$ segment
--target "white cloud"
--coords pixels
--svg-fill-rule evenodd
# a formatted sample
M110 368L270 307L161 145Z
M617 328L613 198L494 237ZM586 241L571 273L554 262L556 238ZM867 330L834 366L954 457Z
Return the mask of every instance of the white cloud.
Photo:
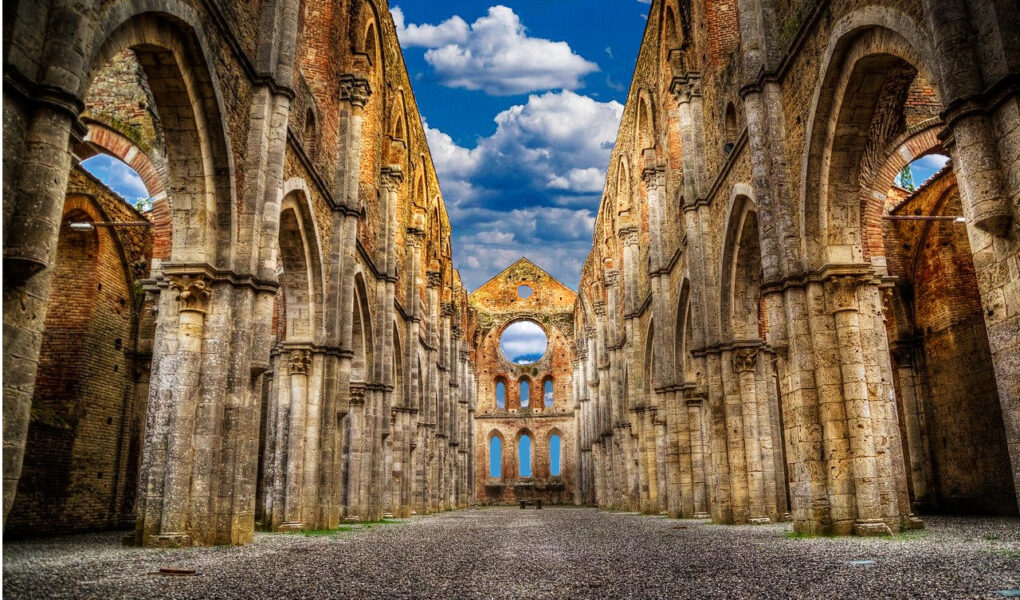
M555 175L549 180L548 187L554 189L583 191L586 192L597 192L602 190L605 179L605 172L597 168L592 167L583 169L575 168L570 170L565 176Z
M401 46L406 48L416 46L433 48L449 44L464 43L468 38L469 26L462 18L456 15L437 25L420 25L410 24L405 26L405 18L401 8L395 6L390 10Z
M500 340L500 347L507 359L518 364L530 364L542 356L547 348L547 337L541 326L531 321L517 321L509 326L502 334Z
M550 89L578 89L584 76L599 69L597 64L586 60L574 52L567 43L528 36L525 28L513 10L498 4L489 8L487 15L479 18L469 26L457 15L437 25L405 24L403 12L397 6L391 10L401 43L405 46L421 46L429 48L424 57L446 86L483 91L491 95L510 95Z

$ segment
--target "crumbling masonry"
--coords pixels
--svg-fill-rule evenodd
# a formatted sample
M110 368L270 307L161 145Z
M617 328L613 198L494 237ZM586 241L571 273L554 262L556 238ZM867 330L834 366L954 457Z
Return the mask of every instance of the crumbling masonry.
M334 527L346 519L368 520L468 506L473 488L469 453L474 384L465 292L451 264L450 227L387 6L365 1L276 0L248 3L173 0L77 2L53 1L4 5L4 515L7 534L58 532L135 524L134 542L149 545L246 543L258 524L274 530ZM143 216L83 172L76 163L99 152L122 160L141 174L153 202Z
M385 0L42 0L4 4L3 221L4 274L3 417L4 532L11 535L136 526L130 541L143 545L246 544L256 528L305 529L496 502L533 498L742 524L791 519L798 532L877 534L921 525L925 511L1016 513L1020 469L1020 14L1009 0L653 0L577 296L526 260L513 265L469 298L451 264L450 227L392 21ZM81 169L78 163L99 153L121 160L142 176L152 208L138 211ZM520 318L535 320L549 336L550 350L525 370L499 356L499 333ZM893 185L903 165L934 152L952 160L914 192ZM500 378L552 380L550 407L535 384L526 411L507 384L503 408L493 398ZM533 477L520 477L513 450L522 434L534 440ZM503 438L503 474L489 478L488 442ZM553 434L563 443L561 475L544 466ZM533 299L515 293L521 281L532 285Z
M581 500L601 507L710 517L717 523L758 523L792 518L796 532L873 534L920 526L919 513L930 510L1016 514L1020 469L1020 172L1020 17L1011 3L938 0L879 2L739 0L654 0L650 12L579 291L575 322ZM952 157L949 166L909 197L893 185L896 174L909 162L932 152Z

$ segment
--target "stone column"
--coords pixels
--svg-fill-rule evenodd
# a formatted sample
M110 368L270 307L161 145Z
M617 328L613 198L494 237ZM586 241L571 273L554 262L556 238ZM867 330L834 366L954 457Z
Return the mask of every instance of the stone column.
M693 392L693 389L685 389L685 403L688 416L688 434L691 451L691 493L692 517L698 519L710 518L707 501L708 497L706 488L707 482L705 460L705 451L702 416L702 409L705 401L702 396Z
M16 189L4 189L3 382L3 472L4 521L13 503L22 467L43 332L53 273L49 268L55 261L68 177L71 166L71 142L85 137L84 127L76 119L83 109L80 99L54 88L28 100L32 108L23 140L5 139L5 151L11 151L22 141ZM16 87L5 83L4 96L10 111L11 99L7 93Z
M825 281L825 294L835 325L842 389L851 457L850 464L852 472L844 475L851 477L854 485L856 515L853 525L854 534L863 535L889 534L891 530L882 519L880 499L877 481L879 476L875 453L874 430L864 361L858 305L857 288L864 284L863 278L851 275L834 275Z
M310 353L306 350L293 350L287 357L289 380L289 390L283 391L281 396L288 394L286 405L286 448L284 498L284 522L279 524L278 529L285 530L301 530L304 526L301 501L302 495L306 433L306 412L308 397L308 373L311 362Z
M891 350L897 372L900 405L905 432L911 481L915 504L921 506L931 505L934 500L931 496L933 490L930 467L931 463L926 432L924 401L925 393L922 374L918 368L917 351L912 341L904 340L892 343Z
M149 404L140 488L146 501L140 509L135 538L139 545L190 545L194 541L188 530L192 468L192 437L198 410L206 313L211 302L212 290L209 279L200 275L178 275L170 278L167 296L176 292L176 300L163 301L160 313L175 321L177 328L168 336L160 335L157 344L161 346L156 367L157 385L152 387Z
M770 499L766 492L765 471L764 462L771 462L771 457L765 457L763 450L771 447L770 423L761 419L761 411L756 379L759 352L757 347L742 347L734 349L732 353L733 367L738 377L739 396L741 404L748 491L749 508L748 521L752 524L764 524L770 521L769 515L774 513L774 496Z

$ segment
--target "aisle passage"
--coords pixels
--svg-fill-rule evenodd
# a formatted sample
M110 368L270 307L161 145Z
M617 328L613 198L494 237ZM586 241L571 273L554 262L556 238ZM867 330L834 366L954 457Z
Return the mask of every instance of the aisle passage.
M1020 589L1020 527L1015 519L930 518L929 529L890 538L793 538L788 524L747 527L712 526L703 522L583 509L547 507L542 510L509 508L475 509L316 534L259 534L249 546L160 550L120 547L118 534L81 535L4 544L4 594L6 598L153 598L570 598L672 598L1001 597L996 591ZM152 574L162 568L194 569L195 576L164 576Z

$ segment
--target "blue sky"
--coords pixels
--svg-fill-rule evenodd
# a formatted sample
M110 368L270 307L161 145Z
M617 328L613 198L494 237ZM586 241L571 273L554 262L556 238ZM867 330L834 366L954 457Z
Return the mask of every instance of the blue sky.
M453 227L455 263L468 290L475 289L521 256L526 256L571 288L576 288L584 260L591 246L591 231L646 20L648 4L637 0L526 0L493 4L461 1L392 0L392 12Z
M538 360L545 354L547 346L547 337L542 327L533 321L522 320L513 323L504 330L500 338L500 348L507 360L517 364L530 364Z

